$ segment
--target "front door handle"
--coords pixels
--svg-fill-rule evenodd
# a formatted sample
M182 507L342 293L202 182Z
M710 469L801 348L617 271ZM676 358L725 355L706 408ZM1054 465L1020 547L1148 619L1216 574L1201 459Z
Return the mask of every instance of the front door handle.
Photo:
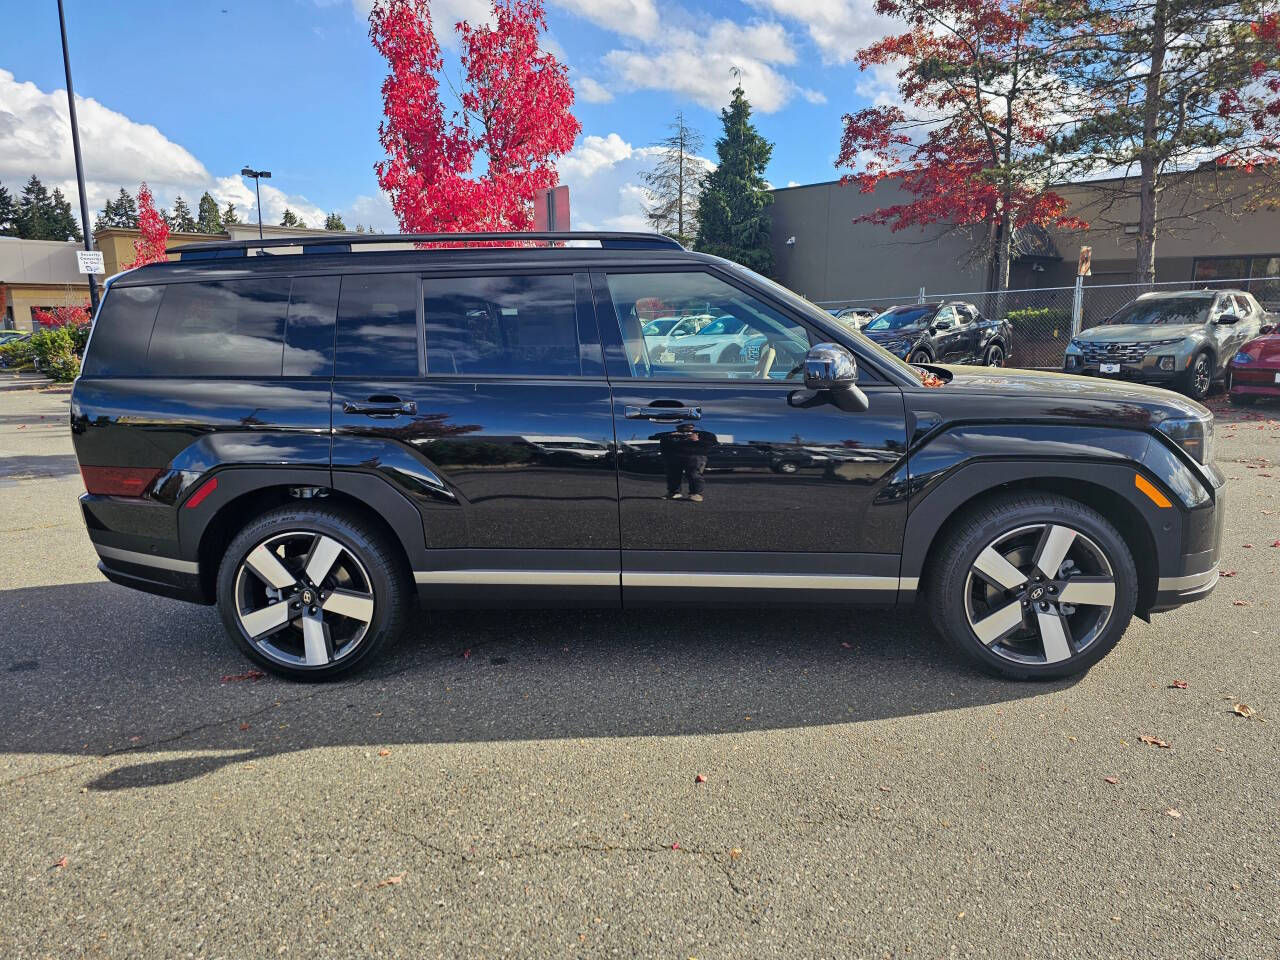
M684 421L701 419L702 414L701 407L653 405L639 406L626 405L625 410L625 418L630 419L645 419L660 423L674 423Z
M395 417L401 415L414 415L417 411L416 401L403 401L396 397L380 396L369 398L363 401L343 401L342 406L343 412L349 414L360 414L377 417Z

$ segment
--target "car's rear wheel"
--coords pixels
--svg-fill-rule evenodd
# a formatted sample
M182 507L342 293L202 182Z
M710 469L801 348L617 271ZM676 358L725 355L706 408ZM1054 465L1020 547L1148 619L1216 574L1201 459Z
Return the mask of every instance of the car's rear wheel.
M993 367L1004 367L1005 355L1002 347L998 344L993 344L987 350L984 361L986 366Z
M1193 358L1182 379L1182 392L1195 400L1203 400L1208 396L1212 381L1213 374L1211 357L1207 351L1200 351Z
M927 364L933 362L930 356L925 350L916 350L911 353L909 357L908 362L912 364Z
M1106 654L1125 632L1134 612L1137 593L1137 572L1129 547L1111 523L1091 508L1067 498L1045 494L1022 494L993 498L976 507L951 531L936 552L925 588L935 624L955 647L991 671L1022 679L1063 677L1082 672Z
M382 533L359 518L339 509L306 506L277 508L255 519L232 540L219 567L217 599L224 624L235 645L251 659L279 675L302 680L327 680L348 673L394 641L403 628L412 591L402 561Z

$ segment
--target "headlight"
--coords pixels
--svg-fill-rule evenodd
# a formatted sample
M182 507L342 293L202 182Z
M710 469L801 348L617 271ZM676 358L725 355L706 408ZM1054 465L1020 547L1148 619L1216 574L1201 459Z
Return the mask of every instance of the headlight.
M1245 364L1253 362L1253 356L1248 353L1241 351L1236 354L1233 359L1233 363L1238 364Z
M1073 339L1069 343L1066 349L1066 353L1076 352L1078 353L1083 351L1083 346L1080 341Z
M1173 441L1198 463L1208 465L1213 459L1213 419L1188 419L1168 419L1158 424L1158 429Z

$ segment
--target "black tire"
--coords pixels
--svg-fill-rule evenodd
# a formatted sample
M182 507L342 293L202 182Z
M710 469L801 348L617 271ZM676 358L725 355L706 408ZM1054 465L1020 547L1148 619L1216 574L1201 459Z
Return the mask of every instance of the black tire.
M1204 400L1209 394L1213 379L1212 358L1208 351L1203 350L1195 354L1188 369L1180 378L1180 390L1189 397L1198 401Z
M339 678L368 663L397 640L404 628L414 596L410 575L399 549L378 529L360 517L340 507L305 505L276 508L254 519L231 540L220 563L217 584L217 603L226 629L234 645L251 660L277 675L296 680L321 681ZM292 587L280 587L281 599L273 600L266 580L245 563L258 545L265 545L297 583ZM304 640L302 599L315 599L311 619L325 623L321 632L329 662L310 657L309 640ZM289 621L253 639L243 618L276 609L279 604L290 604ZM342 550L313 588L306 582L307 563L317 552L321 541L335 542ZM337 591L373 609L366 621L367 607L358 607L355 616L345 616L337 606L329 607ZM311 537L312 552L289 554L295 543L302 548Z
M984 359L984 365L991 367L1004 367L1005 356L1003 348L998 344L992 344L986 352Z
M1137 572L1129 547L1113 525L1091 508L1060 495L1030 493L995 496L972 507L932 551L933 561L926 572L924 597L929 614L946 641L989 671L1018 679L1055 679L1084 672L1113 648L1132 620L1137 596ZM1075 533L1058 573L1070 563L1067 575L1036 582L1034 563L1024 569L1019 556L1034 557L1050 541L1049 532L1062 526ZM1106 577L1086 568L1097 550L1110 570L1114 598L1109 608L1079 599L1072 605L1062 603L1067 584L1076 579L1075 591L1100 585ZM979 556L992 547L1020 575L1029 576L1024 586L1004 589L978 571ZM1042 603L1046 622L1066 623L1065 647L1052 646L1069 653L1054 661L1049 638L1039 626ZM976 631L986 625L988 632L996 632L989 619L1003 611L1019 620L1003 638L984 643ZM1001 544L1018 544L1023 537L1033 546L1017 547L1005 556ZM1022 602L1030 595L1040 596L1041 601Z
M924 350L915 350L909 355L908 362L912 364L928 364L933 362L929 354Z

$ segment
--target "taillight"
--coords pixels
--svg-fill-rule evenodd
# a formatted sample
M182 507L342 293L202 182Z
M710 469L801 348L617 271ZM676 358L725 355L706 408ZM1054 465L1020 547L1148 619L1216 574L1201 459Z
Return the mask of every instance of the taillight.
M139 468L90 466L82 465L81 470L87 493L95 495L134 497L139 497L162 471L152 467Z

